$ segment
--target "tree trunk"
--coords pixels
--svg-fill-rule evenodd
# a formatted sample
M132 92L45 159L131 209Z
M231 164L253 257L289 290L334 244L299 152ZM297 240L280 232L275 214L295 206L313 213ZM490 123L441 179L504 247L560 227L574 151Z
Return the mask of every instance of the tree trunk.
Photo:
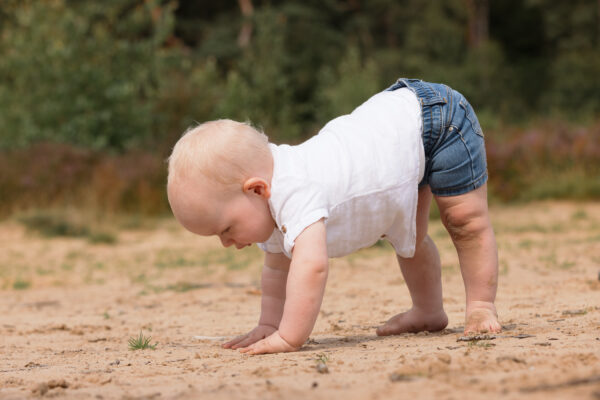
M238 0L238 2L243 19L242 25L241 29L239 33L237 42L240 47L243 48L247 47L250 42L251 36L252 36L253 26L251 18L253 14L254 8L253 10L252 0Z
M489 4L489 0L464 0L464 2L468 12L468 43L471 48L477 48L488 39Z

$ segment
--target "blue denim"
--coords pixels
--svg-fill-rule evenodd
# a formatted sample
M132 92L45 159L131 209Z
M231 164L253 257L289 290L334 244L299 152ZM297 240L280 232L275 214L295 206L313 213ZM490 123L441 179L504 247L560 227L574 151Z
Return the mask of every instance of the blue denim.
M430 83L419 80L399 78L397 82L386 90L391 91L404 87L408 88L415 93L421 105L423 128L422 134L426 161L424 177L418 186L430 185L432 193L439 196L451 196L463 194L479 188L487 181L488 175L483 133L478 120L473 109L463 95L447 86L442 84Z

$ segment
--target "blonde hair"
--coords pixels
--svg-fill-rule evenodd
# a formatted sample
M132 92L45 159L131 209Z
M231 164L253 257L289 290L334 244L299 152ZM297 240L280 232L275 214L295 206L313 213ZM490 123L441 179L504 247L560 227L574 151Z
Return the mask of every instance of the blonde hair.
M243 182L247 179L257 174L264 166L270 155L267 136L254 128L249 124L226 119L222 119L203 123L187 130L175 145L168 161L168 185L179 179L185 178L200 173L208 178L225 185L231 185Z

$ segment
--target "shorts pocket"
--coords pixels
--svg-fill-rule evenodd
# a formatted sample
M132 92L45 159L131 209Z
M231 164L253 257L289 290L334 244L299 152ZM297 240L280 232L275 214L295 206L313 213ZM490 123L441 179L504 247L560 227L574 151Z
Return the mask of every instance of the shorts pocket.
M484 135L481 127L477 117L472 107L468 101L463 97L459 102L460 106L462 107L465 112L465 116L469 121L474 132L479 136L484 137Z
M429 96L424 98L420 98L419 101L420 101L422 105L427 106L439 105L443 105L447 104L447 99L438 95L432 95L434 96Z

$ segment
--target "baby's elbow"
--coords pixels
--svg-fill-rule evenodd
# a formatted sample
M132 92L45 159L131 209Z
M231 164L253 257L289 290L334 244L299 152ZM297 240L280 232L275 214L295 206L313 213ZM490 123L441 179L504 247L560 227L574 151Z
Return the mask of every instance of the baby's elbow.
M327 277L329 261L326 251L316 251L313 249L310 250L303 248L304 251L298 251L301 249L294 249L292 256L292 265L296 265L304 271L310 271L314 275L323 276Z
M326 258L324 259L316 259L311 261L310 264L310 268L313 274L318 275L316 276L324 277L326 278L328 274L328 266L329 268L328 259Z
M323 257L314 256L310 257L300 257L294 260L294 264L301 266L302 270L309 272L315 276L327 276L328 272L328 257Z

